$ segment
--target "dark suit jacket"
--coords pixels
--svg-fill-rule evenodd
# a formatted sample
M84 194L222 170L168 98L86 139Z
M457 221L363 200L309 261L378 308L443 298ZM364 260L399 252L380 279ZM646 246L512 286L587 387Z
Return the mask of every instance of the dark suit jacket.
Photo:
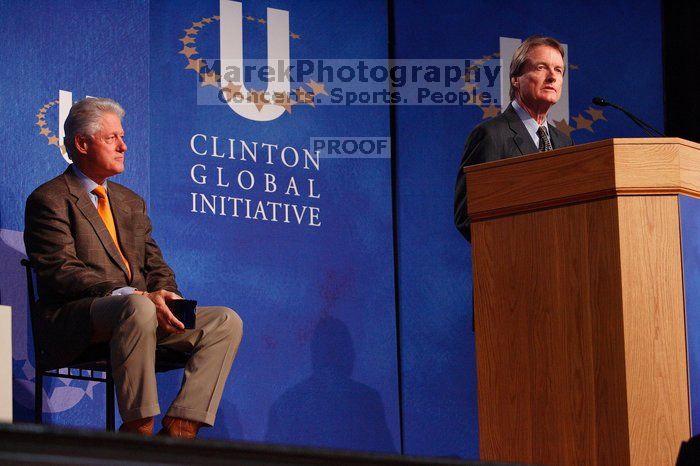
M503 113L475 127L466 142L456 181L454 209L455 223L458 230L470 241L470 220L467 213L467 200L466 177L463 171L464 167L481 163L538 152L538 148L534 143L524 124L511 104ZM551 125L548 125L549 135L554 149L573 145L571 138Z
M132 273L131 281L116 246L83 185L70 167L64 173L39 187L30 195L26 203L24 239L27 253L36 271L39 296L38 306L42 317L38 323L45 345L45 353L37 355L44 364L54 367L64 365L74 359L90 344L90 305L95 298L109 295L115 289L126 286L149 291L164 289L179 293L173 272L163 259L161 251L151 236L151 224L146 212L144 200L134 192L115 182L109 182L108 193L122 250L130 265Z

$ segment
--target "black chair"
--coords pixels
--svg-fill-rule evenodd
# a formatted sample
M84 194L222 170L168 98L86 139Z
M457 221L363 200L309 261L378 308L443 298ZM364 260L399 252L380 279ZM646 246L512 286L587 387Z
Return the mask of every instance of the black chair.
M43 377L63 378L102 382L106 383L106 430L115 431L115 390L110 363L109 347L107 343L96 344L89 347L77 358L65 367L50 367L43 364L40 356L43 350L42 337L37 327L38 318L36 276L29 260L22 259L21 264L26 270L28 300L34 348L35 382L35 424L43 424ZM183 368L190 357L190 353L183 353L158 346L156 350L156 372L164 372Z

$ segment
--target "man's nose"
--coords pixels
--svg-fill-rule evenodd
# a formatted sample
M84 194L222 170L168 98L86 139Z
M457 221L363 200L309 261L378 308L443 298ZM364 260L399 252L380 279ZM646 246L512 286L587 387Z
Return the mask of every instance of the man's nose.
M124 152L127 150L127 146L123 138L119 137L118 140L117 150L120 152Z

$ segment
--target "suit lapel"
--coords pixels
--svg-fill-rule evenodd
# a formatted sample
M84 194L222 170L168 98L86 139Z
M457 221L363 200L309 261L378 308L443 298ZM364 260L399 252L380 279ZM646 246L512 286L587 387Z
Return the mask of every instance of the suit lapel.
M568 146L567 142L562 132L561 132L555 127L551 124L548 123L549 133L553 148L555 149Z
M89 195L74 173L70 166L64 173L69 191L74 197L76 206L81 212L93 228L97 236L108 254L122 270L128 277L128 272L122 260L118 250L95 206L92 202Z
M521 121L512 105L509 105L505 112L503 113L513 134L512 136L514 144L522 155L538 152L538 149L534 143L523 122Z
M110 202L120 244L123 253L127 259L132 270L132 277L137 264L133 256L134 251L136 250L133 231L131 227L132 212L127 206L121 194L115 189L110 189L109 194ZM124 271L127 272L124 266Z

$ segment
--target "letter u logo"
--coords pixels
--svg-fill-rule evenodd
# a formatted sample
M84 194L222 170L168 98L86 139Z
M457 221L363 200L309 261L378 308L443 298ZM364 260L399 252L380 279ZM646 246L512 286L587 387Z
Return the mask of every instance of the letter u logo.
M230 85L239 90L244 100L250 95L243 82L232 82L227 79L224 70L233 69L243 71L242 3L226 0L220 0L220 30L221 88L223 89ZM268 65L274 72L275 79L269 82L265 94L268 98L278 93L285 93L289 96L290 86L288 76L283 71L289 68L290 62L289 25L289 11L267 8L267 31ZM240 102L235 99L229 99L228 104L234 112L245 118L256 121L273 121L285 112L284 107L270 103L264 105L259 111L253 102ZM240 73L242 81L244 74Z

